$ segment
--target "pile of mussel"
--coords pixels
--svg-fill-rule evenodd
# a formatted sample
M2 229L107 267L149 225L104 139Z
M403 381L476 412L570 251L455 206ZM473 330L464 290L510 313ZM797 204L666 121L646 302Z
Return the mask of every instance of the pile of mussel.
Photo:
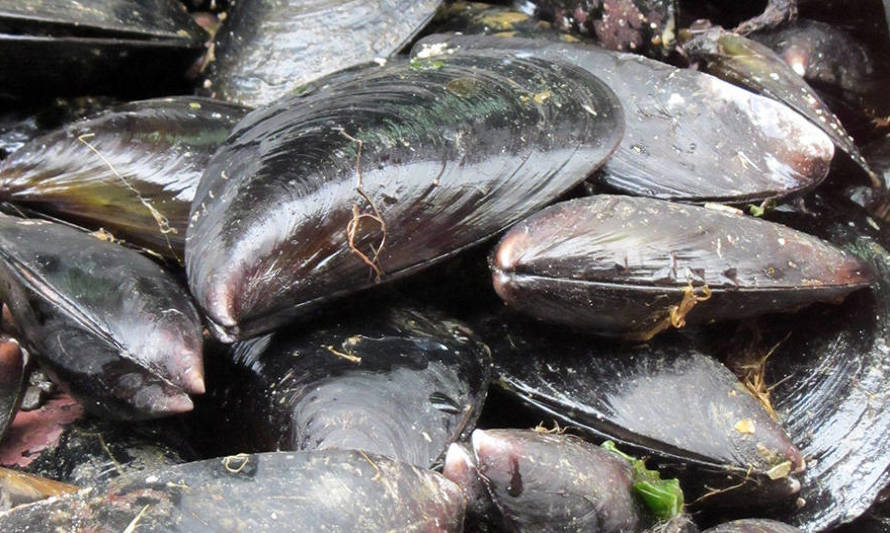
M433 0L0 0L0 531L205 532L369 531L778 533L890 529L890 186L890 15L880 1L768 0L526 0L493 4Z

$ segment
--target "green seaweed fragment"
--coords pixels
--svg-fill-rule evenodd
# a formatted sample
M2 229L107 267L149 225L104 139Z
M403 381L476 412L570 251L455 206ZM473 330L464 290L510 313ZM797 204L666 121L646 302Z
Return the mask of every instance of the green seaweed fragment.
M678 480L674 478L670 479L661 479L660 473L656 470L647 469L644 461L620 451L613 441L605 441L601 447L620 456L631 463L634 471L633 482L634 490L653 514L660 521L666 521L683 513L684 496Z

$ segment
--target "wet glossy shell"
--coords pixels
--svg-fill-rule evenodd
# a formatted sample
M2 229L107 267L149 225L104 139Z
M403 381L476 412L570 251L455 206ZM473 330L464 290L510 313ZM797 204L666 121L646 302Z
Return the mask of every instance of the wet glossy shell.
M695 347L690 339L671 336L658 338L642 346L620 344L579 334L567 335L565 329L530 323L515 316L500 314L489 317L479 329L493 351L497 384L509 394L534 409L536 416L545 420L555 416L561 425L580 431L595 441L612 440L641 456L652 457L661 468L679 477L690 502L715 489L728 489L726 494L713 494L700 504L753 507L772 504L795 493L801 487L796 479L804 466L803 456L780 426L728 368Z
M387 57L399 51L432 17L441 0L243 0L235 3L217 33L209 75L205 86L212 96L252 106L268 104L306 83L324 75L361 63Z
M174 259L182 260L189 211L200 178L212 154L247 110L241 107L196 97L176 97L130 103L87 120L79 121L35 139L8 158L0 168L0 197L95 230L103 228L115 237Z
M70 0L0 0L0 29L4 34L111 37L134 39L155 39L189 40L199 43L204 39L204 34L187 13L183 5L176 0L91 0L87 2L74 2Z
M186 291L173 278L154 263L136 252L54 223L5 217L0 218L0 289L20 334L20 341L51 373L92 411L116 418L148 418L191 410L192 404L186 392L203 393L202 343L201 322Z
M782 341L770 358L766 368L765 382L774 385L771 393L775 409L805 456L814 458L803 477L801 495L805 504L783 519L808 531L823 531L852 520L864 513L880 496L881 492L890 482L890 456L886 453L890 432L890 392L887 384L890 374L890 348L887 343L890 333L890 253L886 250L890 241L886 228L875 231L873 222L853 204L835 208L811 206L812 215L783 216L778 220L816 233L860 258L874 269L876 282L872 289L851 295L842 306L816 306L797 317L766 317L753 325L762 339L758 349L762 352Z
M493 498L503 513L511 531L526 532L596 531L610 533L641 530L646 520L646 515L632 493L633 472L629 462L613 453L570 435L536 433L531 430L498 429L475 431L471 439L479 470Z
M574 325L599 334L644 340L672 326L749 317L770 312L793 310L818 301L840 301L850 292L868 286L873 278L869 267L851 255L816 238L773 223L721 209L683 205L651 199L602 195L555 204L514 227L503 237L493 257L494 288L509 305L542 319Z
M762 44L719 28L714 28L703 33L683 45L683 50L694 60L701 61L706 71L733 83L785 103L817 126L869 176L874 184L887 188L888 184L879 182L878 178L858 150L853 139L830 109L798 74L774 52Z
M234 456L190 463L113 481L106 488L21 507L0 517L0 528L7 533L21 533L47 530L121 532L136 523L140 531L163 533L293 533L311 531L426 531L448 533L461 531L465 505L458 487L438 474L376 455L352 451L319 451L315 452L284 452Z
M419 42L414 52L449 54L453 49L472 50L488 48L519 55L570 62L593 73L614 90L622 104L627 121L625 135L615 153L589 183L597 187L605 186L623 193L667 199L738 203L782 196L814 187L826 177L834 151L830 138L788 107L736 87L712 76L686 69L680 69L635 55L617 53L587 44L552 43L536 40L478 36L434 35Z
M489 350L464 326L430 311L383 306L323 324L315 324L308 333L289 334L282 332L233 345L227 357L233 359L226 369L212 370L221 364L213 363L209 374L216 387L211 389L208 399L219 412L209 416L216 446L238 451L299 450L340 448L365 450L427 468L441 461L449 444L472 429L487 392L490 368Z
M354 80L332 85L307 96L290 98L247 115L213 158L203 177L193 207L185 255L191 290L208 316L231 335L243 337L273 329L315 304L420 270L506 227L579 183L615 149L623 129L623 116L613 93L589 74L575 67L531 59L463 55L380 68Z

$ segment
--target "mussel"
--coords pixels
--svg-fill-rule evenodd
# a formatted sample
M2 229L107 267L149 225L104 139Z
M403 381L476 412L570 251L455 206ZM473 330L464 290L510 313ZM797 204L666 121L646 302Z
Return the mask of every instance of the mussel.
M594 531L610 532L639 531L654 521L652 512L635 493L636 484L642 482L638 475L644 474L619 454L591 444L571 435L547 434L530 430L476 430L471 438L480 476L503 515L509 531L523 532ZM673 492L674 499L670 513L678 512L682 505L682 492Z
M248 531L259 533L280 533L310 531L431 531L447 533L461 531L465 504L458 488L439 474L387 458L359 451L328 450L311 452L280 452L260 454L243 454L184 464L111 481L105 486L16 508L0 517L0 528L7 533L58 530L134 531L139 530L170 533L230 533Z
M776 224L719 209L684 205L643 198L601 195L565 202L549 207L510 229L493 255L493 277L496 291L509 305L537 317L583 328L590 332L644 341L671 327L749 317L770 312L793 310L818 301L839 301L851 292L868 286L874 279L869 267L850 254L806 234Z
M202 52L205 35L177 0L92 0L88 3L62 0L1 0L0 5L0 95L27 98L46 96L92 94L150 95L160 89L174 90L185 85L186 71Z
M625 111L626 131L617 150L588 182L592 189L607 188L628 194L686 201L715 201L733 203L760 201L805 191L816 186L826 177L834 151L829 138L788 107L738 88L706 74L677 68L638 56L613 52L585 43L556 43L537 40L467 35L434 35L421 40L415 48L415 54L446 55L462 51L489 49L521 57L531 56L554 61L568 61L597 75L616 93Z
M689 38L683 45L683 52L701 64L706 71L728 81L783 102L804 116L829 136L836 145L852 159L871 180L873 186L887 188L888 184L881 182L860 153L852 138L838 119L821 99L797 73L774 52L763 44L719 28L711 28L690 33Z
M414 37L432 17L441 0L374 0L370 1L342 0L262 0L236 2L217 33L205 86L210 94L218 98L253 106L268 104L316 78L357 64L387 57L397 52Z
M679 478L695 508L738 506L749 508L776 506L800 490L799 474L805 469L805 458L759 400L751 383L744 384L726 367L713 357L704 342L678 335L661 336L644 345L632 346L532 322L501 312L472 321L491 348L495 362L496 384L510 397L533 409L533 421L552 419L597 442L615 440L622 448L646 457L661 470Z
M440 463L449 444L472 431L487 392L491 363L487 347L465 326L434 311L376 302L354 312L338 314L338 319L314 324L307 332L281 332L238 343L215 359L227 360L208 364L208 378L215 384L201 404L208 404L208 431L213 431L215 452L331 449L362 449L426 468Z
M0 198L97 230L101 228L111 233L113 237L146 248L175 260L182 260L190 207L201 175L214 151L227 137L232 127L248 111L242 107L197 97L172 97L128 103L86 120L75 122L33 140L9 157L0 167Z
M532 59L465 54L424 59L362 72L363 76L328 85L310 94L288 98L248 114L212 158L194 200L186 247L186 265L191 291L223 339L243 338L273 329L318 304L372 285L416 272L494 234L578 184L614 150L623 132L623 114L613 93L589 73L572 66Z
M134 251L55 223L2 216L0 220L0 297L9 308L17 329L16 336L54 378L66 387L92 411L116 418L145 418L183 412L193 408L188 393L204 392L202 356L203 339L200 318L184 288L158 265Z

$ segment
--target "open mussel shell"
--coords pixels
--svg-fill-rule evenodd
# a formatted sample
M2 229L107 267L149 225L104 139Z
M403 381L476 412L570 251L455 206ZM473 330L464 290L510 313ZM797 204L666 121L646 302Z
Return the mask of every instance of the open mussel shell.
M0 198L93 229L105 229L116 238L180 261L184 258L184 245L190 207L201 176L212 154L247 111L242 107L197 97L172 97L129 103L86 120L75 122L33 140L9 157L0 167Z
M390 459L359 451L328 450L311 452L281 452L232 456L185 464L112 481L106 487L17 508L0 517L0 528L7 533L60 530L132 531L138 530L174 533L233 533L237 532L276 533L315 531L433 531L447 533L461 531L465 504L458 488L439 474Z
M514 315L499 313L473 321L492 350L497 386L535 411L535 420L550 417L597 442L611 440L641 456L649 457L651 464L680 479L688 501L699 507L735 506L759 507L775 505L801 488L796 476L804 467L804 459L783 429L731 371L683 337L672 334L635 347L528 321Z
M784 103L805 117L829 136L836 146L848 155L867 175L875 186L887 188L888 184L882 183L863 157L840 121L798 73L773 51L763 44L716 27L690 33L691 40L684 43L682 49L690 59L701 62L704 70L721 78Z
M800 495L802 506L784 519L808 531L822 531L853 520L867 510L890 482L890 457L887 453L887 443L890 439L890 396L887 340L890 336L890 242L886 228L875 229L876 223L853 205L832 198L828 201L807 203L807 213L771 213L776 219L827 239L858 257L874 269L876 282L870 290L853 294L840 306L816 306L796 316L767 316L755 323L756 338L761 338L761 353L778 344L766 364L765 381L771 388L772 403L780 419L808 461ZM732 338L727 341L734 345L746 342L744 338Z
M537 40L467 35L434 35L419 41L414 53L451 53L455 50L493 49L516 56L532 56L554 61L566 61L592 72L614 91L623 106L627 123L624 137L615 153L589 183L596 187L604 186L623 193L664 199L737 203L780 197L815 187L826 177L834 152L830 139L797 113L786 106L736 87L712 76L690 70L684 70L638 56L613 52L587 44L555 43Z
M26 354L21 348L18 341L6 335L0 335L0 444L13 421L26 388L26 368L28 361Z
M472 431L487 393L491 363L488 348L465 326L428 310L386 306L376 310L351 313L297 334L281 332L234 344L223 357L229 361L211 363L208 372L213 384L206 401L216 449L246 451L301 450L338 448L359 449L392 457L421 467L430 467L442 460L449 444Z
M495 290L508 305L543 320L568 324L599 334L643 341L671 327L749 317L771 312L795 310L818 301L840 301L849 293L867 286L874 280L869 267L852 255L814 237L780 225L720 209L679 204L644 198L602 195L555 204L513 227L502 239L493 256L492 268Z
M202 336L200 319L187 293L169 273L139 253L58 224L3 216L0 220L0 291L18 330L17 337L53 377L94 412L116 418L144 418L161 416L190 410L193 405L187 393L203 393Z
M418 271L496 233L576 186L613 151L622 135L624 116L614 94L592 75L573 66L537 60L463 54L383 67L308 95L291 97L248 114L210 161L194 201L186 248L186 265L192 294L224 338L245 337L273 329L317 304Z
M213 96L251 106L268 104L306 83L326 74L358 64L389 56L397 52L411 40L433 16L441 0L376 0L363 2L335 0L276 0L260 2L237 2L228 13L217 34L205 86Z

